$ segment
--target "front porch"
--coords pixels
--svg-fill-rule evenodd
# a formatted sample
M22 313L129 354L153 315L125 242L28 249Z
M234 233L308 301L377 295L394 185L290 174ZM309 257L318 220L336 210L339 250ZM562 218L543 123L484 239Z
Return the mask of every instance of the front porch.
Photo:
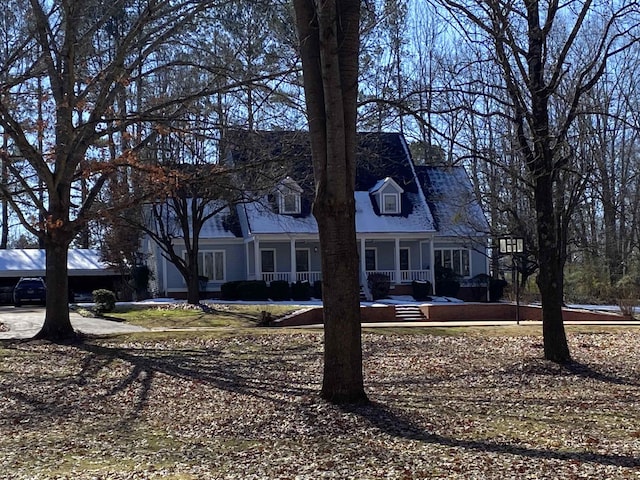
M313 284L322 280L321 263L318 240L314 238L294 238L284 241L280 238L254 237L245 242L247 265L247 280L262 280L269 284L275 281L285 281L289 283L306 282ZM389 278L392 287L399 285L409 285L414 281L428 281L434 284L433 265L433 239L415 238L363 238L358 238L358 250L361 284L366 285L370 274L382 274Z

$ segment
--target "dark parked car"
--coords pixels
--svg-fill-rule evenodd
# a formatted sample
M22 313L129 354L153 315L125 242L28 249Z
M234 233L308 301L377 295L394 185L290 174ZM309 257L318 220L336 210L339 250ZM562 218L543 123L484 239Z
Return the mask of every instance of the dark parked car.
M46 288L44 280L38 276L33 278L21 278L18 282L14 289L13 296L15 306L19 307L24 303L29 303L45 305L46 303Z

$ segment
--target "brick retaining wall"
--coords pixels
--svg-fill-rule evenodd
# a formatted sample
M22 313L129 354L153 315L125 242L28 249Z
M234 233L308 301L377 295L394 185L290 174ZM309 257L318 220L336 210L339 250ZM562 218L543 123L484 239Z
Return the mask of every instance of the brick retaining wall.
M420 308L428 321L440 322L453 321L513 321L516 317L516 305L509 303L456 303L454 304L431 304L421 305ZM613 321L630 320L630 318L617 313L601 312L565 308L563 312L563 320L568 321ZM314 307L275 321L274 326L299 326L319 324L323 323L322 307ZM395 306L361 307L362 323L391 322L396 321ZM541 306L520 306L519 316L521 321L540 321L542 317Z
M460 303L458 304L437 304L421 305L421 309L428 321L501 321L516 320L516 305L509 303ZM630 318L617 313L563 308L563 321L609 321L630 320ZM518 311L520 320L542 321L542 310L540 306L521 305Z
M322 307L315 307L308 310L275 321L274 326L298 326L319 324L323 324L323 314ZM395 306L377 306L375 307L361 307L361 321L364 323L387 322L395 320Z

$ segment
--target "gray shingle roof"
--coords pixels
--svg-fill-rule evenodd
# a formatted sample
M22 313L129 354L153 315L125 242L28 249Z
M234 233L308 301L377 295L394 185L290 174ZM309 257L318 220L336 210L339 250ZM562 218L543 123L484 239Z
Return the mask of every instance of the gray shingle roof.
M482 236L488 234L489 226L480 205L475 196L469 176L463 167L435 166L416 166L415 170L422 186L430 209L435 219L438 233L443 236Z
M356 228L359 233L416 233L436 232L443 236L482 236L488 232L488 226L481 208L474 196L470 180L463 167L426 166L414 166L405 138L400 133L359 133L355 186L356 208ZM271 132L233 132L229 140L231 159L236 165L252 161L252 157L258 156L260 160L276 159L270 165L270 173L277 171L281 178L290 177L302 187L302 211L295 215L279 215L274 199L267 195L262 201L239 205L238 212L243 218L241 224L246 227L245 235L258 234L317 234L317 225L311 213L313 190L312 168L308 132L275 131ZM382 215L372 192L387 177L392 178L403 190L401 212L396 215Z

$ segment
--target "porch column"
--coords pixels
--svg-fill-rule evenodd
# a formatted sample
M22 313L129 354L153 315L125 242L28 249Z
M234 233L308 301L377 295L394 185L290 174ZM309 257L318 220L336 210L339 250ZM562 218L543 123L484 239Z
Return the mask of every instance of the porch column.
M365 239L360 237L360 282L366 284L366 268L365 247Z
M432 235L430 246L430 257L431 281L433 290L433 294L436 295L435 270L436 266L435 265L434 239Z
M168 280L167 265L167 261L166 257L163 255L161 256L162 260L162 291L164 292L164 296L168 296Z
M261 280L262 278L260 250L259 249L259 241L257 237L254 237L254 260L255 266L254 270L255 280Z
M246 272L245 278L249 280L250 272L249 249L249 242L245 240L244 245L245 249L246 269L245 268Z
M395 284L400 284L401 282L400 259L400 240L397 236L395 239L395 252L394 250L395 258Z
M291 258L290 274L289 283L293 283L297 280L296 277L296 260L295 243L295 239L291 239L290 242L290 260Z

